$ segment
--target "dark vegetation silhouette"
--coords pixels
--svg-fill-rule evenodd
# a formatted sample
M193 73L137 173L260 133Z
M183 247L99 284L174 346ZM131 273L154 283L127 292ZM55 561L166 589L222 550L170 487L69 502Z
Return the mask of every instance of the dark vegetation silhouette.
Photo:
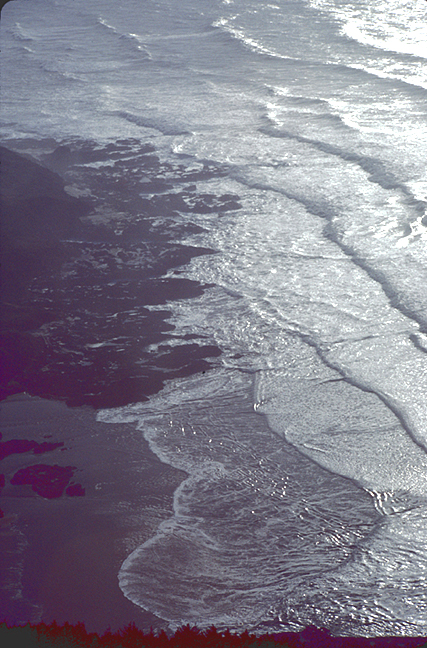
M427 648L427 637L333 637L326 629L310 626L299 633L266 634L258 636L247 631L237 634L226 631L220 632L213 626L203 631L189 625L180 628L170 637L162 630L158 635L152 631L145 633L133 624L113 633L108 629L101 637L96 633L87 632L84 623L74 625L67 623L61 626L54 622L50 624L41 623L15 627L10 627L5 623L0 623L0 648L7 648L221 648L273 648L277 647L290 648Z

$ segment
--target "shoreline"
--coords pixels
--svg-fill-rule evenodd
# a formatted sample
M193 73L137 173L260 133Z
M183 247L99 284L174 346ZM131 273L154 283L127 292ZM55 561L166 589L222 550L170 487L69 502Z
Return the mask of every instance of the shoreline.
M214 251L175 242L195 226L190 223L177 230L169 222L176 209L186 205L180 197L176 206L170 197L178 194L163 194L164 182L151 188L156 192L150 200L139 197L131 207L124 202L125 192L116 196L117 172L126 178L126 168L119 167L119 171L96 170L92 178L86 169L81 180L90 185L91 198L73 198L64 190L66 180L48 168L4 147L0 147L2 162L2 313L0 323L0 350L3 372L0 388L0 399L24 391L41 397L64 400L71 406L89 405L97 409L142 401L163 388L166 380L206 371L221 353L219 348L196 336L178 337L170 323L166 302L196 297L209 287L181 277L179 270L171 270L187 264L193 257ZM151 174L154 186L160 163L156 156L149 155L141 143L140 174ZM57 150L68 147L58 146L45 160L53 167ZM124 189L138 191L138 179L133 179L134 185ZM101 151L100 158L108 157L109 151ZM129 143L122 155L135 144Z
M28 453L11 455L2 461L6 484L2 499L5 516L0 522L0 543L4 547L11 534L20 535L26 545L21 554L9 555L13 564L22 563L21 592L10 592L9 601L2 592L2 609L5 613L5 620L16 625L29 622L85 623L87 630L102 633L109 627L114 631L133 621L142 630L167 628L169 624L131 603L119 589L117 575L123 561L133 548L150 537L161 522L173 514L172 503L174 490L187 475L163 463L152 453L142 435L132 424L104 424L96 421L96 412L88 408L67 408L65 404L21 394L1 402L3 440L29 437L37 442L48 434L65 444L42 457L48 465L70 463L77 467L78 478L85 490L84 497L61 497L46 499L34 492L30 486L11 485L9 477L20 467L34 463L34 457Z
M4 620L18 625L30 621L84 623L89 631L115 630L133 621L144 630L167 628L169 624L129 602L119 588L117 574L126 556L154 533L158 525L172 514L173 493L186 474L160 462L133 424L102 424L96 420L97 410L142 402L161 390L168 380L208 371L222 351L207 340L190 335L179 337L169 322L168 300L193 298L209 287L180 277L179 268L195 256L214 252L178 243L182 237L201 228L176 217L177 209L190 211L183 198L186 185L198 178L185 178L185 167L164 168L152 145L128 139L99 148L91 141L66 145L53 141L17 140L0 147L2 162L2 311L0 323L0 352L2 367L0 399L3 460L1 464L0 539L6 558L4 587L0 594ZM88 161L110 161L113 148L114 168L91 169L84 166ZM161 174L175 172L180 194L173 193L173 181L166 183ZM216 210L216 204L200 195L200 209ZM134 155L132 175L128 171L127 155ZM141 178L148 195L139 194ZM216 172L202 169L200 176Z
M211 286L182 278L178 269L199 254L210 254L214 251L176 243L196 227L188 212L206 213L239 208L232 195L212 196L183 185L189 181L184 169L163 168L159 158L141 144L140 156L132 162L137 171L150 177L150 193L141 198L139 178L128 180L127 162L112 169L81 170L79 164L98 156L107 160L112 150L71 150L61 145L43 157L50 169L17 154L11 154L11 177L6 178L7 242L12 244L5 256L7 281L6 308L2 323L3 351L10 374L6 374L3 409L3 443L28 441L30 445L5 457L2 470L5 476L2 498L6 502L3 524L16 539L15 572L23 575L3 607L15 623L33 621L84 623L89 631L104 632L106 628L117 629L132 621L142 630L171 628L171 622L161 618L161 607L150 606L160 614L157 618L126 599L118 583L119 571L132 552L154 537L160 523L173 517L174 492L188 475L184 469L159 460L134 424L96 421L98 411L141 403L160 393L170 379L191 377L198 383L200 374L217 365L221 350L202 336L182 335L168 320L167 301L196 298ZM73 475L64 492L47 500L35 491L35 481L17 480L18 471L36 467L45 470L59 467ZM165 588L182 601L187 595L185 571L174 573L172 564L158 597L163 603ZM44 217L53 224L46 242L38 228ZM88 198L71 198L64 188L72 186L75 194L81 193L82 182ZM245 416L255 417L252 401L245 393ZM365 528L373 524L372 511L363 504ZM297 458L310 477L313 470L309 460ZM123 141L121 155L126 155L136 142ZM252 575L242 567L241 582L247 585ZM140 589L151 594L159 580L156 573L151 586ZM35 456L44 443L55 445L40 456ZM225 426L223 403L217 416L220 425ZM289 524L299 524L300 517L290 511ZM191 175L191 181L203 179L206 169ZM269 437L274 433L265 421L258 418L256 425L267 426ZM234 398L229 412L243 411ZM159 178L173 172L175 177L171 184ZM273 495L281 501L279 477ZM134 204L128 205L124 199L131 194ZM176 619L184 618L177 604ZM238 495L239 478L232 485ZM249 515L244 528L256 518ZM282 554L280 547L276 557L279 565ZM164 610L174 609L167 601ZM60 168L63 179L53 171ZM173 182L180 183L175 194ZM263 447L254 455L263 456Z

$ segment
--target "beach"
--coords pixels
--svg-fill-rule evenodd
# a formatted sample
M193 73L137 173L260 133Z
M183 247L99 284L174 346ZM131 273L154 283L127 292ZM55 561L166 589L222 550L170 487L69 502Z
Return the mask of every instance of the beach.
M421 636L427 632L427 371L427 236L426 3L377 0L196 0L127 0L13 1L2 11L2 118L0 122L2 177L0 380L1 426L0 507L5 561L2 595L9 620L83 621L98 631L134 620L140 626L173 629L185 624L251 632L299 632L311 624L338 636Z
M172 514L173 492L186 474L160 462L134 425L107 425L96 421L96 407L112 407L142 400L161 389L167 379L209 369L206 357L220 354L216 347L195 343L192 338L184 347L177 344L165 308L151 313L146 306L177 298L190 298L204 289L195 282L162 276L169 267L178 267L200 251L169 243L168 231L150 233L150 246L163 254L156 257L150 249L137 265L138 281L122 270L123 262L111 240L111 224L96 211L95 224L83 220L96 210L96 200L84 200L68 195L58 174L30 159L2 148L2 378L1 427L3 455L2 470L5 484L1 494L3 516L1 522L5 562L3 567L2 612L8 623L44 622L84 622L87 628L98 632L121 627L132 621L144 629L165 627L165 623L129 602L118 587L117 573L128 552L150 537L160 522ZM141 347L157 344L161 351L144 355L142 371L130 359L134 335ZM77 262L85 255L92 260L93 274L84 275L86 268L65 278L63 268ZM149 217L157 217L158 209L152 208L145 223L138 225L147 239ZM125 284L126 291L111 290L111 282ZM58 486L54 478L63 471L64 484ZM99 294L99 283L110 284L110 289ZM41 475L28 473L34 465ZM110 266L101 265L107 254ZM102 261L92 259L98 253Z
M41 497L28 486L10 486L10 478L19 469L35 462L35 457L30 454L11 455L3 460L2 469L6 478L6 486L2 494L4 516L1 520L0 535L6 563L2 569L2 611L8 623L21 624L30 621L85 623L87 629L102 633L109 627L117 629L133 621L143 629L166 627L160 620L136 607L124 597L118 586L117 573L128 552L152 535L160 521L171 515L173 491L186 475L163 464L149 451L146 443L130 424L113 426L96 422L95 413L92 408L68 408L64 403L22 395L3 400L1 412L3 443L11 438L30 439L42 442L47 438L64 443L61 448L36 458L46 465L70 465L76 468L75 477L84 487L84 496L74 497L65 495L50 499Z

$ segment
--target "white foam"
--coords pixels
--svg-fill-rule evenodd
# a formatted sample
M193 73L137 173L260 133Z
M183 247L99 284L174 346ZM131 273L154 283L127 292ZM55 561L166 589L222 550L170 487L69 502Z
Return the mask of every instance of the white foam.
M255 39L246 34L244 30L237 28L232 25L231 19L223 17L213 23L212 26L221 29L243 44L247 48L256 53L279 59L292 60L292 57L286 56L264 45Z
M367 60L349 62L356 67L369 71L385 78L395 78L427 88L426 68L419 59L427 59L426 45L427 39L427 30L425 16L425 6L423 1L377 0L373 2L333 2L329 0L309 0L312 6L333 16L341 25L341 33L348 39L390 55L397 54L412 56L414 60L398 61L388 58L381 58L376 60L368 55Z

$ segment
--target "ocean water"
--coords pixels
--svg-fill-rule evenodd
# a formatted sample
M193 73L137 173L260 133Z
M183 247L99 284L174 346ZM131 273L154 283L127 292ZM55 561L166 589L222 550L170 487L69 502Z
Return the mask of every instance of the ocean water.
M176 228L191 222L194 233L180 235L179 242L216 250L216 254L198 256L180 269L181 277L212 285L196 298L171 301L172 323L181 335L200 335L223 351L214 370L174 380L148 401L98 411L99 421L135 421L154 452L165 462L186 471L188 476L175 493L173 517L160 525L155 536L130 554L118 574L121 590L131 601L177 626L186 623L260 631L299 629L312 622L340 635L421 634L427 633L427 171L427 6L424 0L352 2L345 0L101 0L15 0L3 9L2 137L7 147L23 149L30 140L33 155L59 144L112 151L109 160L83 163L67 177L69 193L87 196L89 173L111 169L120 153L122 173L136 174L139 194L153 198L138 175L138 151L149 143L168 169L180 169L180 180L171 172L162 175L188 207L172 214ZM201 195L213 204L228 195L236 208L206 209L198 202ZM127 188L116 190L126 216ZM123 152L117 141L134 142ZM209 164L216 173L202 174Z

